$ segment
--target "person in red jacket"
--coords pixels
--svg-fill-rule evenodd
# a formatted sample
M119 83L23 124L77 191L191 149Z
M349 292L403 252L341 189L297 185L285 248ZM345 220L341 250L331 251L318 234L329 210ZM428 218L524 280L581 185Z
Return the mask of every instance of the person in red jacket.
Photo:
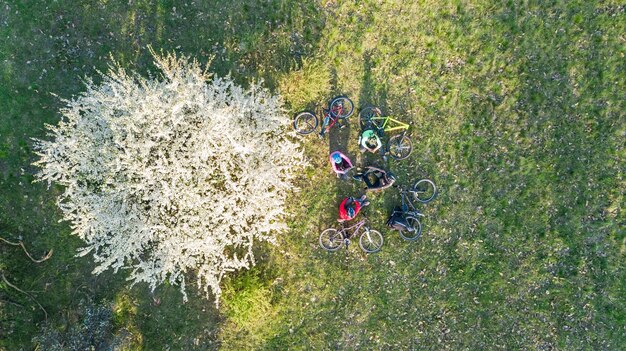
M362 195L359 199L355 199L352 197L348 197L344 199L341 203L339 207L339 217L338 221L343 222L355 218L361 208L369 205L369 201L366 199L366 195Z

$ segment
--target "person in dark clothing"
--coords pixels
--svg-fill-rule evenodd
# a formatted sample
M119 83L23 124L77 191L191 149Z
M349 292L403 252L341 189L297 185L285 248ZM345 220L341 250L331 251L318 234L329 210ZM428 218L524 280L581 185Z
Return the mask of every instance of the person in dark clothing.
M368 190L381 190L386 188L390 186L395 182L395 178L393 174L382 169L371 166L367 166L365 172L353 176L353 179L357 180L361 180L365 182Z

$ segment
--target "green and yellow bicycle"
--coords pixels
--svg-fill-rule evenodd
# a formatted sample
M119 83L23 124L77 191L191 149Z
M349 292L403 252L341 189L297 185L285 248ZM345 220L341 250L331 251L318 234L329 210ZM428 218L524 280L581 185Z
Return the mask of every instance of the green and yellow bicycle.
M359 116L362 130L374 129L381 138L385 133L397 131L402 131L402 133L392 136L388 141L385 150L391 157L397 160L401 160L406 158L412 153L412 144L411 140L407 134L410 125L400 121L390 116L382 116L381 110L376 107L366 107L360 111Z

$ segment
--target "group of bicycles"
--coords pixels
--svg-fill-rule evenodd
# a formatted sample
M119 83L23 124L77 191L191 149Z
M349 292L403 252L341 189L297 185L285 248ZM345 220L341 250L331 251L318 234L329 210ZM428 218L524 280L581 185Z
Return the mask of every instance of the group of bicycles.
M407 133L410 126L390 116L382 116L381 110L376 107L366 107L359 112L359 120L361 127L364 131L370 130L376 134L379 138L383 138L387 132L402 131L401 134L393 135L388 139L384 148L381 148L381 153L384 156L388 155L397 160L401 160L409 157L413 149L411 140ZM354 104L348 97L340 96L332 99L327 109L322 109L323 115L321 129L318 135L322 139L331 128L336 125L344 126L346 120L354 113ZM316 131L319 124L319 120L315 113L311 111L303 111L296 114L293 124L295 130L298 134L305 135L310 134Z
M426 204L437 196L437 186L429 179L421 179L414 183L412 187L406 188L394 184L396 179L393 173L369 165L364 172L352 177L366 182L367 190L377 191L392 187L398 189L401 200L401 206L394 208L386 223L389 228L397 230L403 239L413 241L421 238L422 228L419 218L425 216L416 209L416 203ZM413 147L408 133L409 125L389 116L383 116L380 109L376 107L365 107L359 113L359 122L361 129L359 144L361 151L380 152L384 159L389 156L397 160L405 159L411 154ZM320 246L327 251L333 252L349 245L351 238L358 236L360 249L368 253L374 253L380 250L385 240L379 231L369 228L365 219L347 227L342 220L339 228L329 228L321 232L319 239ZM328 108L322 109L323 117L319 137L323 138L335 124L343 127L354 111L354 104L348 97L340 96L331 99ZM320 122L316 114L310 111L302 111L295 115L293 126L298 134L307 135L316 131ZM338 176L345 179L354 166L347 156L335 150L330 156L333 169ZM386 139L386 133L400 131L402 132ZM342 158L338 166L333 161L333 157L339 161L336 154ZM369 173L375 174L374 181L368 178Z

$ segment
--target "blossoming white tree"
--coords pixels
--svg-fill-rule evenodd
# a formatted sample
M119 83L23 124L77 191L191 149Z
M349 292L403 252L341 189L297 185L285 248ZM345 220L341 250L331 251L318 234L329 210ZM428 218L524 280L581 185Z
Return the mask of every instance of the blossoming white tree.
M86 92L66 102L61 121L55 126L48 126L50 140L35 140L41 170L37 179L64 185L64 191L58 202L64 219L71 222L72 232L87 243L79 255L92 254L97 264L95 275L111 268L116 272L121 268L129 269L132 283L147 282L152 289L166 280L179 285L186 301L185 274L194 271L199 286L208 295L211 290L219 301L221 279L227 272L249 267L254 264L253 245L255 240L275 241L275 234L284 230L284 204L287 193L293 188L292 181L306 163L299 148L285 132L289 120L284 114L279 99L256 84L246 90L234 84L230 78L216 78L201 69L199 63L172 54L161 56L153 53L156 65L163 74L147 79L126 71L116 64L112 65L99 84L87 79Z

